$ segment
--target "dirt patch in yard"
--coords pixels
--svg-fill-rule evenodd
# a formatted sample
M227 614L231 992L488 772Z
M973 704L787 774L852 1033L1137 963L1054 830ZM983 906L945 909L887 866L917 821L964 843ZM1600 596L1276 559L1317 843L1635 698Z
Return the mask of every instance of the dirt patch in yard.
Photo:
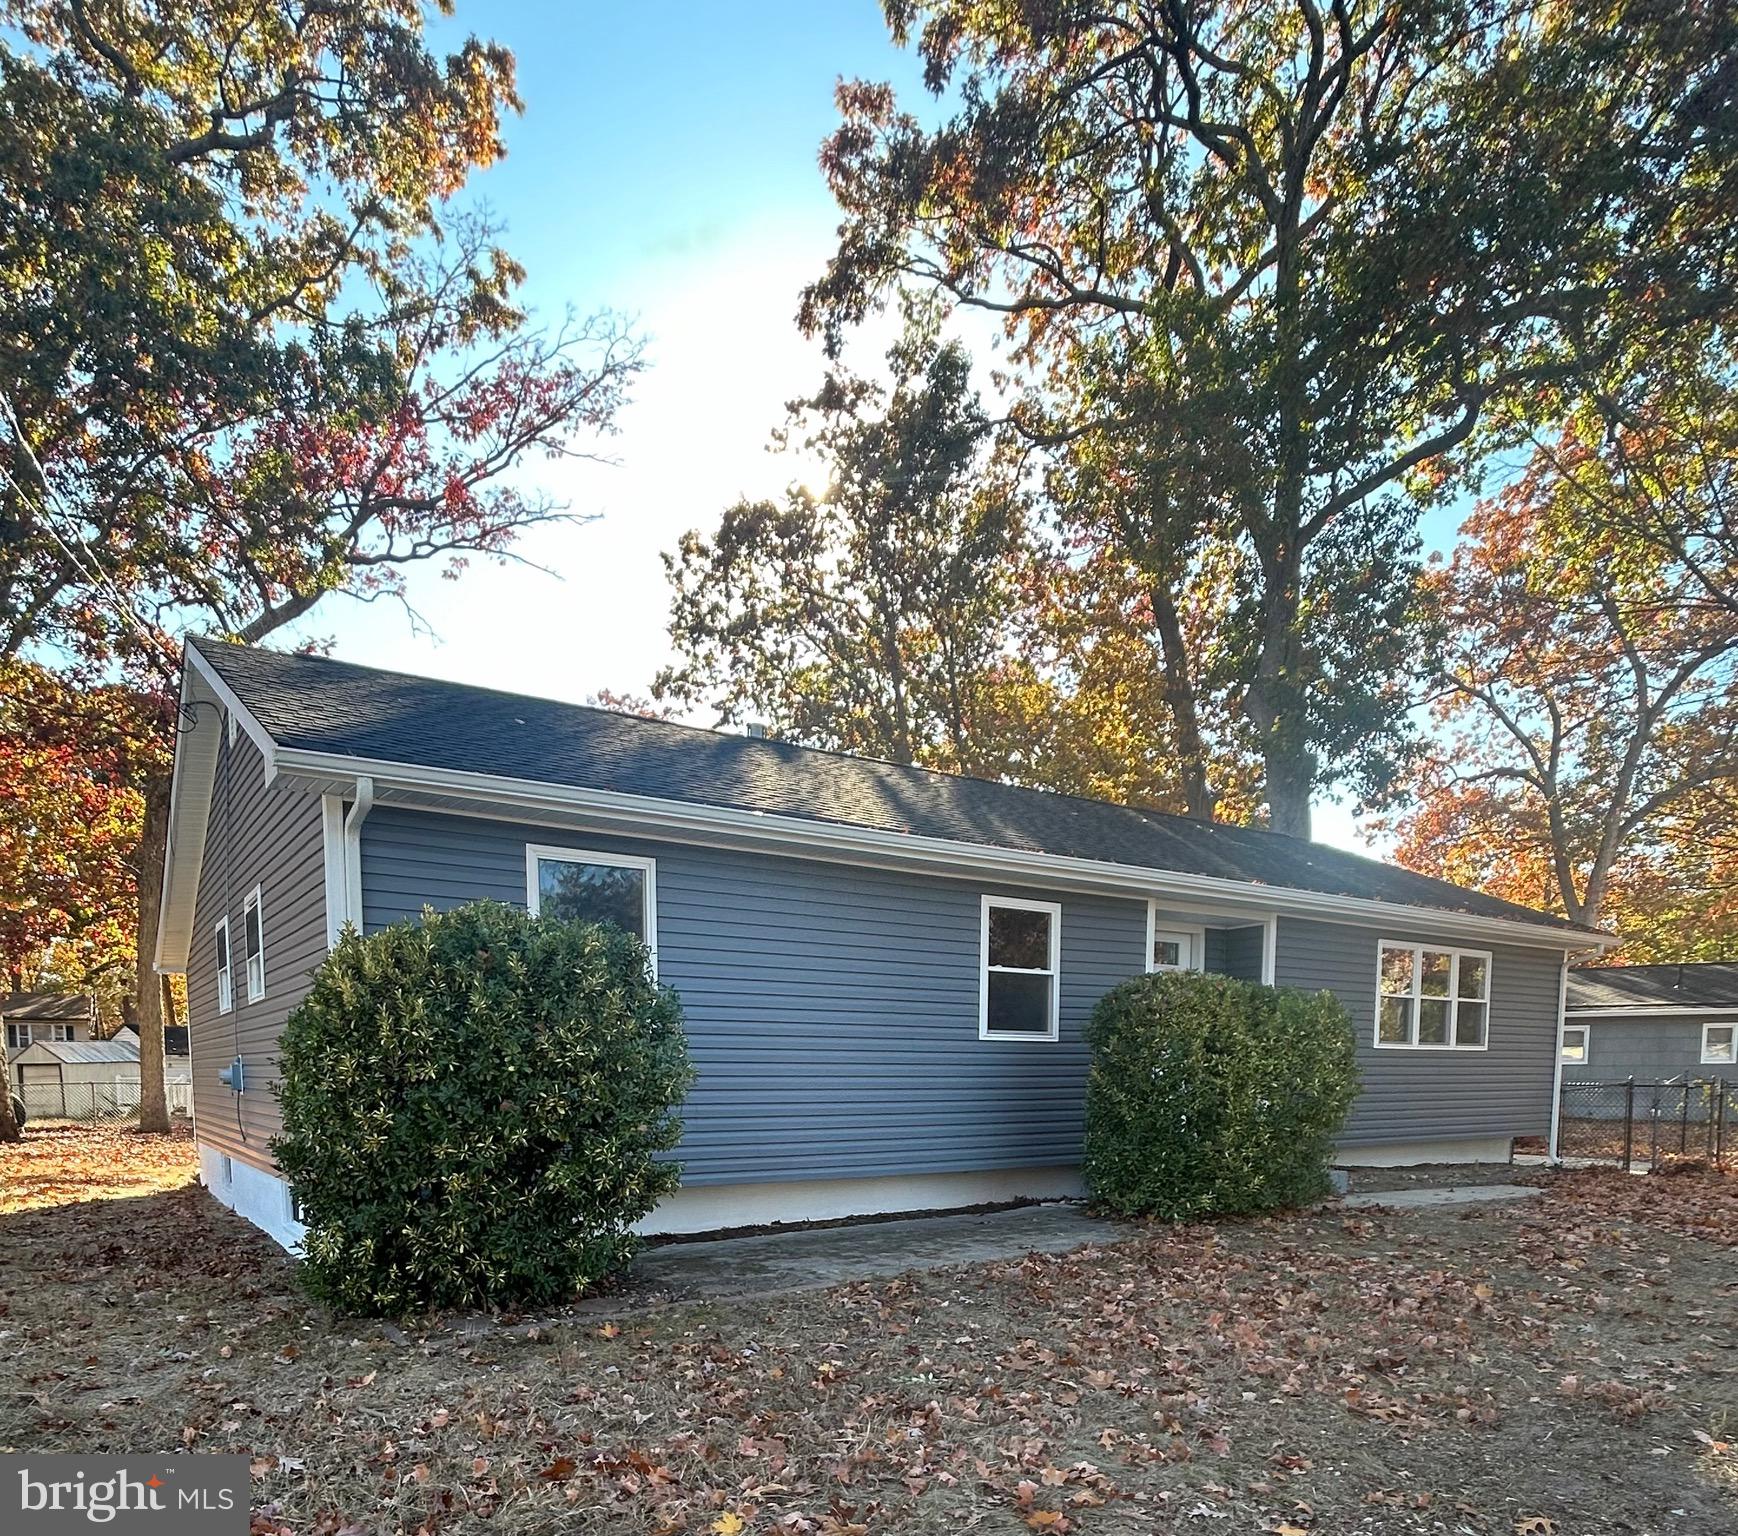
M256 1533L613 1531L658 1536L863 1536L880 1531L1239 1532L1715 1533L1738 1528L1738 1256L1735 1181L1712 1174L1647 1179L1592 1172L1553 1179L1543 1200L1446 1212L1345 1214L1149 1230L1129 1241L781 1298L465 1334L446 1322L404 1332L328 1317L295 1291L292 1266L270 1243L193 1188L0 1216L0 1336L12 1368L0 1386L0 1450L247 1450L255 1459Z

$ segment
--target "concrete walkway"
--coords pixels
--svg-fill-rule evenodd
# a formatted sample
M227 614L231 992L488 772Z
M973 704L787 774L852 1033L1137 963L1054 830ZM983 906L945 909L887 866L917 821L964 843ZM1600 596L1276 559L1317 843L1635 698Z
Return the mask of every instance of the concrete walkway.
M850 1282L892 1277L908 1271L1024 1257L1029 1252L1063 1253L1087 1243L1127 1240L1141 1229L1090 1216L1082 1206L1058 1203L981 1213L869 1222L731 1238L673 1242L643 1249L631 1265L628 1294L597 1298L583 1305L602 1312L670 1302L817 1289Z
M796 1292L962 1264L1017 1259L1031 1252L1062 1253L1086 1244L1129 1241L1152 1228L1091 1216L1082 1205L1055 1203L985 1213L946 1215L773 1232L761 1235L664 1243L644 1249L633 1262L624 1289L580 1303L578 1312L603 1314L622 1313L674 1303ZM1342 1198L1344 1208L1433 1209L1535 1197L1541 1190L1512 1184L1359 1193Z
M1381 1207L1400 1210L1450 1207L1537 1197L1544 1193L1541 1187L1504 1184L1451 1187L1429 1187L1395 1191L1373 1191L1342 1196L1342 1204L1347 1208Z

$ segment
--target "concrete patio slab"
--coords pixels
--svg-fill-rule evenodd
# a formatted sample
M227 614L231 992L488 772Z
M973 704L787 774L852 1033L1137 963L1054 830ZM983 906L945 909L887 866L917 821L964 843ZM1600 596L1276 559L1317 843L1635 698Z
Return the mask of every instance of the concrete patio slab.
M1347 1195L1341 1201L1346 1208L1381 1207L1395 1209L1437 1208L1539 1197L1543 1192L1541 1187L1504 1184L1424 1188L1394 1191L1376 1191Z
M1031 1252L1061 1253L1089 1243L1127 1240L1141 1229L1090 1216L1082 1206L1058 1203L973 1214L959 1214L784 1231L751 1236L666 1243L642 1250L631 1265L627 1292L593 1299L583 1306L605 1313L673 1302L818 1289L844 1283L892 1277L913 1270L1022 1257Z

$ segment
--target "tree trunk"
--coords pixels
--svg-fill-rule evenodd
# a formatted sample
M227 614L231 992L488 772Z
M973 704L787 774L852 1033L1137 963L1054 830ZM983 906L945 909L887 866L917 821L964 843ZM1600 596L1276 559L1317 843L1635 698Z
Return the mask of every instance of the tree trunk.
M21 1140L21 1133L13 1113L9 1059L4 1035L0 1032L0 1143L17 1142Z
M1176 735L1176 746L1187 815L1211 822L1216 816L1216 799L1209 785L1206 749L1201 732L1195 687L1189 671L1189 656L1179 614L1170 589L1156 581L1149 586L1149 600L1161 646L1163 691Z
M140 1037L140 1130L150 1132L167 1132L170 1128L165 1089L162 981L153 966L166 852L171 780L167 774L150 778L144 786L145 809L137 867L138 919L136 933L136 1024Z

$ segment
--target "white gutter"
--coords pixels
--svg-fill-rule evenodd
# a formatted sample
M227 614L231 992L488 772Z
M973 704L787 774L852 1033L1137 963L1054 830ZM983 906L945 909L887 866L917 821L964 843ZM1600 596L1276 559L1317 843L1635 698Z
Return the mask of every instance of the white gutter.
M371 801L387 795L441 796L527 814L581 815L594 822L613 823L623 835L768 847L835 862L938 867L949 873L996 877L1010 883L1065 884L1087 889L1164 894L1265 906L1280 904L1295 914L1378 927L1402 924L1559 950L1606 949L1620 942L1616 936L1406 904L994 846L776 814L292 748L278 748L278 770L330 788L363 773L372 789Z
M1566 1009L1564 1016L1571 1019L1582 1018L1608 1018L1638 1016L1649 1018L1672 1017L1706 1018L1712 1015L1738 1013L1738 1003L1714 1003L1700 1006L1688 1005L1667 1005L1638 1002L1630 1005Z
M345 873L345 918L360 930L363 925L363 902L360 835L362 826L375 804L374 780L367 776L358 776L355 782L354 799L343 825L343 838Z

